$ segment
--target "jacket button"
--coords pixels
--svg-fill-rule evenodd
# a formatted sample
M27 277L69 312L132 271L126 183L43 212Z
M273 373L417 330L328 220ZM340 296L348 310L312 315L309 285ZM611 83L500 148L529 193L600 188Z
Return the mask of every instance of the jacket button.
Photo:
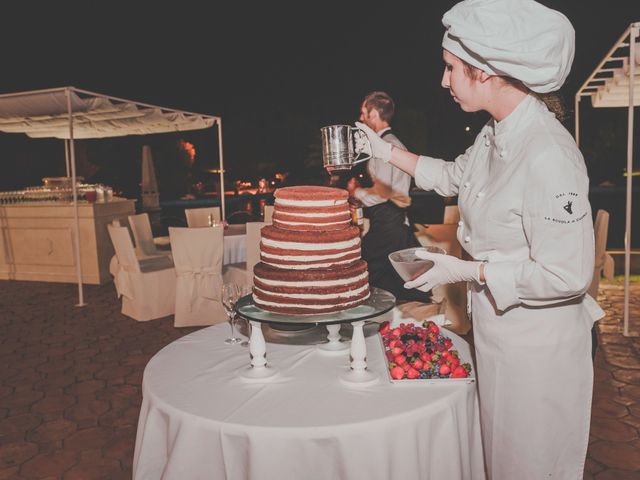
M486 140L485 141L485 146L489 147L491 143L490 142L488 139Z
M461 219L458 223L459 226L463 226L464 224L464 223Z
M507 151L506 150L502 150L499 155L501 157L499 158L503 158L507 155Z
M465 244L466 243L469 243L471 241L471 237L470 236L466 236L464 239Z
M466 188L469 188L471 184L469 183L471 182L466 182L462 185Z

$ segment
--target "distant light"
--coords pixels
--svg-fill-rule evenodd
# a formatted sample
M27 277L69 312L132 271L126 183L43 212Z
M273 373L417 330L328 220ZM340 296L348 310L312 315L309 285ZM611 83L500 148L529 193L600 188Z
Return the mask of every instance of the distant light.
M271 181L271 185L275 185L275 181Z
M363 178L363 174L359 174L359 176L358 174L359 178Z
M470 131L470 127L468 126L466 126L465 129L466 132L469 132Z

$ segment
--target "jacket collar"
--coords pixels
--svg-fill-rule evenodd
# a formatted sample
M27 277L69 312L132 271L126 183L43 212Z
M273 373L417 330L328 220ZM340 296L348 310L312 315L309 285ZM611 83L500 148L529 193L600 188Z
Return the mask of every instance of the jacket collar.
M485 140L494 145L501 158L506 159L510 158L509 151L509 146L518 141L526 127L538 113L546 110L546 106L534 96L530 94L524 98L508 116L498 123L495 119L489 121Z

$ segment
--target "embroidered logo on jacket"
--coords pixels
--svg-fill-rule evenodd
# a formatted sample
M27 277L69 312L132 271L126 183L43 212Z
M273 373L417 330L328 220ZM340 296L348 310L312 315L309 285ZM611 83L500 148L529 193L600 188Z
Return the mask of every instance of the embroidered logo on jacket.
M564 192L554 195L554 200L550 205L552 213L544 216L544 220L560 224L570 224L578 222L585 218L587 215L586 209L584 203L576 192Z
M567 203L563 208L570 214L572 214L572 203L573 202L569 201Z

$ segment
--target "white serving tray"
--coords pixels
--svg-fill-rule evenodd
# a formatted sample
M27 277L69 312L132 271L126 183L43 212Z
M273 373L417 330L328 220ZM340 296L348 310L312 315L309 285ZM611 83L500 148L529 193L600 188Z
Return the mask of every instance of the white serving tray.
M464 384L475 383L475 366L472 360L469 344L459 336L443 327L440 327L441 333L446 337L450 338L452 342L452 348L458 351L461 364L471 363L472 369L468 377L464 378L449 378L409 379L406 378L398 380L392 378L390 373L389 362L385 353L385 349L381 333L377 333L385 363L385 367L388 380L393 384L405 385L418 384L422 385L427 384L432 384L447 385L463 383Z

